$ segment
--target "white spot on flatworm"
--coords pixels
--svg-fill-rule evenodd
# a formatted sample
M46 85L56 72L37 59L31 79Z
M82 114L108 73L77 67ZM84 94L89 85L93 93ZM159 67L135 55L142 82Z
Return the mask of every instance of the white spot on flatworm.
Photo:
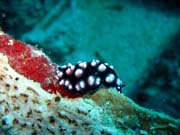
M100 85L101 81L102 80L98 77L96 80L96 85Z
M69 67L71 68L70 69L73 71L75 68L75 66L73 65Z
M87 82L88 80L88 84L91 86L93 86L95 82L95 77L93 76L89 76Z
M97 63L101 62L98 60L92 60L95 61Z
M77 64L82 63L82 61L78 61Z
M96 61L92 61L91 64L91 66L96 66L97 64L97 62Z
M111 64L110 67L111 69L115 69L114 68Z
M60 79L63 75L63 72L61 71L57 73L57 74Z
M100 64L98 67L98 71L101 72L105 71L106 70L106 66L104 64Z
M68 66L64 65L60 67L60 68L64 69Z
M73 65L70 63L68 63L69 68L71 66Z
M87 67L87 63L85 62L81 62L83 63L79 63L79 66L83 68L86 68Z
M122 81L118 78L117 77L116 83L118 86L122 85Z
M77 91L80 91L80 87L77 83L75 87Z
M75 74L76 77L81 77L83 73L83 70L81 69L76 69Z
M69 91L70 90L72 89L72 85L70 84L68 87Z
M105 79L106 82L108 83L112 83L115 79L115 78L114 74L109 74Z
M80 81L80 83L79 84L82 89L85 88L85 82L84 81Z
M67 68L66 70L66 74L69 75L71 75L73 71L71 68Z
M61 80L59 83L59 85L62 85L60 86L64 85L64 80Z
M66 80L65 82L65 86L68 86L70 84L69 80Z

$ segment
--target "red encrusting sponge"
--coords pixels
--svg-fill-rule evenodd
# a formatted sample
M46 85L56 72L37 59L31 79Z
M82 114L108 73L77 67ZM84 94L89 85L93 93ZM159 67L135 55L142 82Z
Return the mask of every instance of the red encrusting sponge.
M0 36L0 53L2 53L8 57L9 63L13 69L14 69L20 74L21 74L27 78L35 81L40 83L42 88L51 93L57 94L55 93L59 92L63 96L72 97L76 97L76 96L70 93L69 93L61 87L60 86L56 77L56 69L57 65L50 62L50 60L42 53L35 48L34 48L19 41L14 40L13 38L5 34L1 35Z

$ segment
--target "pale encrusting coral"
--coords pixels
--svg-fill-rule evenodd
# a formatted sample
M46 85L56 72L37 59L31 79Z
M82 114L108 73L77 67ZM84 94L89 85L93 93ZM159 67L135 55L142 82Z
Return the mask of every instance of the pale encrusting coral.
M62 97L58 94L50 94L41 88L40 84L28 79L21 75L11 68L8 62L8 58L4 55L0 53L0 125L0 131L5 134L21 135L36 134L41 134L45 135L54 134L63 134L67 135L74 134L80 135L85 134L92 134L96 135L101 134L124 135L132 135L139 134L143 135L152 134L157 134L161 135L165 134L174 135L179 133L178 129L179 127L179 121L162 114L151 111L138 106L132 101L127 97L112 90L107 90L103 89L95 94L80 98L71 99Z

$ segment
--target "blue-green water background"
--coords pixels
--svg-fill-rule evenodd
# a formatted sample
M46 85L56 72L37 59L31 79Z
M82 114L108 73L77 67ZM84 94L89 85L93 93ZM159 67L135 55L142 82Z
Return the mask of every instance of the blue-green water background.
M15 1L7 0L0 0L0 28L5 32L10 34L16 38L41 49L52 59L52 61L60 65L71 63L75 64L78 60L85 61L89 61L93 59L98 59L104 62L107 62L113 65L119 76L126 86L123 90L124 94L130 97L139 104L152 109L162 112L164 112L174 117L180 117L180 111L179 99L180 89L180 23L180 0L173 0L175 1L168 0L165 2L162 0L135 0L50 0L30 0L32 1L24 0Z

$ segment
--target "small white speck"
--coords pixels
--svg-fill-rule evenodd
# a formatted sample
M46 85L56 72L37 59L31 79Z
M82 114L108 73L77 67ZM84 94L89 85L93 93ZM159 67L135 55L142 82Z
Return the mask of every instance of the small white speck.
M87 63L85 62L81 62L83 63L79 63L79 66L83 68L86 68L87 67Z
M92 60L95 61L97 63L101 62L98 60Z
M50 89L46 90L51 93L52 90Z
M68 86L70 84L69 80L66 80L65 82L65 86Z
M75 74L76 77L81 77L83 73L83 70L81 69L76 69Z
M98 77L96 80L96 85L100 85L101 81L102 80Z
M96 61L92 61L91 64L91 66L96 66L97 64L97 62Z
M108 83L112 83L115 79L115 78L114 74L109 74L105 79L106 82Z
M77 91L80 91L80 87L77 83L75 87Z
M32 53L32 57L35 57L44 55L42 51L36 50L35 49Z
M14 41L10 39L8 42L8 45L11 45L9 46L13 45Z
M82 89L85 88L85 82L84 81L80 81L79 85Z
M63 72L61 71L57 73L57 74L60 79L63 75Z
M95 82L95 77L93 76L89 76L87 82L88 80L88 84L91 86L93 86Z
M68 66L72 66L72 64L70 63L68 63Z
M72 90L72 86L71 83L68 87L69 90Z
M106 66L104 64L100 64L98 67L98 71L101 72L105 71L106 70Z
M77 63L80 64L78 63L82 63L82 61L78 61Z
M60 68L64 69L68 67L65 65L61 66Z
M73 70L70 69L72 68L67 68L66 71L67 76L68 75L72 74Z
M122 85L122 81L118 78L117 78L116 83L119 87L120 86Z
M60 86L64 85L64 80L61 80L59 83L59 85L62 85Z
M73 65L69 67L71 68L69 69L74 70L75 68L75 66Z
M112 65L108 66L112 69L114 69L114 67Z

